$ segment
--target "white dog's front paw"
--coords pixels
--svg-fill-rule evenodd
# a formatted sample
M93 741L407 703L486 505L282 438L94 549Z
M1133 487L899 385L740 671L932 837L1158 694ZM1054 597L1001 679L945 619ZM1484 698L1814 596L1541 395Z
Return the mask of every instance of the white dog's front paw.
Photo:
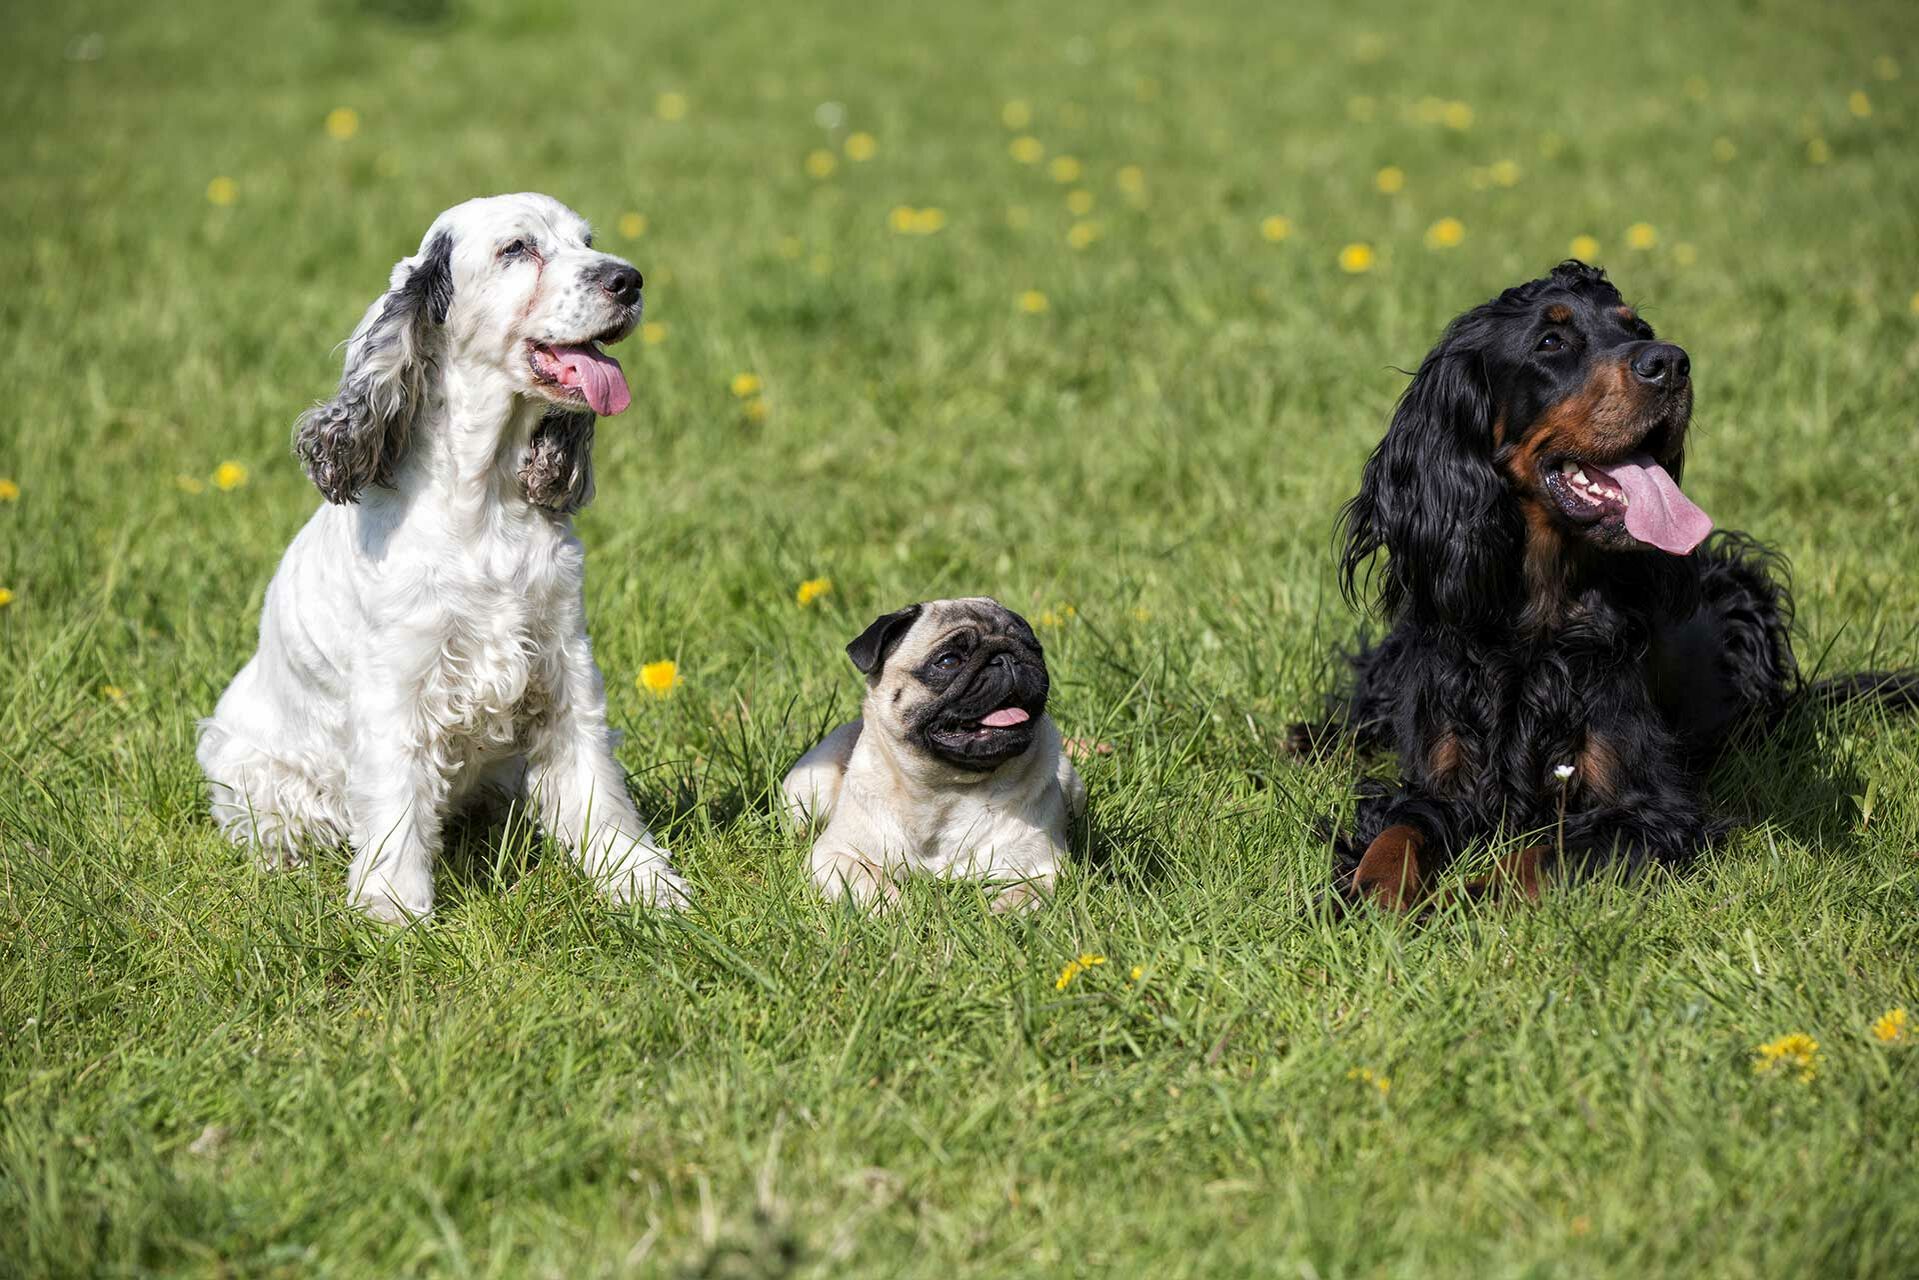
M662 910L679 910L691 905L690 889L685 882L673 869L663 850L655 857L613 873L599 882L600 891L612 902L622 904L636 900L649 907Z
M350 890L348 904L377 922L393 925L404 925L427 919L433 914L434 896L430 881L425 883L399 884L386 878L376 876Z
M812 862L812 876L821 894L829 902L847 901L877 915L896 903L901 895L900 884L881 867L849 854L821 853L816 850Z

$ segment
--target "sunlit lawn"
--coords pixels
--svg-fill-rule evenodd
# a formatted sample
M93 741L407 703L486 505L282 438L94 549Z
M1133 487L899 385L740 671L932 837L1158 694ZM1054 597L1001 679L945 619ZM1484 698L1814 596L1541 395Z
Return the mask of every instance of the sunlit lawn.
M1700 400L1687 488L1720 521L1773 541L1793 560L1806 666L1918 664L1919 14L1908 3L1496 6L668 5L227 3L16 5L0 60L8 158L0 191L0 1274L1883 1276L1910 1274L1919 1227L1919 1051L1884 1012L1919 1004L1919 728L1874 715L1808 720L1723 768L1715 791L1739 832L1687 878L1405 924L1318 912L1329 859L1312 821L1348 803L1356 761L1297 766L1281 752L1286 719L1314 707L1359 626L1332 585L1331 524L1410 369L1450 315L1574 252L1599 261L1695 366ZM344 856L267 877L223 845L204 817L193 732L247 652L276 557L317 501L287 449L292 419L338 375L338 343L437 210L472 194L536 188L566 199L647 274L649 326L621 349L637 402L598 433L598 502L584 515L590 623L637 796L700 894L681 918L605 910L524 828L466 833L430 927L394 934L344 910ZM1041 627L1065 730L1113 746L1086 765L1095 814L1063 899L1027 921L994 919L969 892L920 890L878 922L822 910L770 805L779 772L858 698L841 646L875 614L920 597L992 592Z

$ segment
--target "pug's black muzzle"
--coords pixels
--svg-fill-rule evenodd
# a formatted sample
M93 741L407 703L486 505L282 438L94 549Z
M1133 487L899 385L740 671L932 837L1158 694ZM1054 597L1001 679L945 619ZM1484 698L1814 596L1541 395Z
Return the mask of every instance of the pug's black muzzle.
M987 644L976 651L935 700L927 704L919 715L916 730L931 754L956 767L976 771L989 771L1025 752L1034 742L1049 694L1049 678L1043 661L1014 644ZM1026 714L1018 723L994 725L984 722L1010 709Z

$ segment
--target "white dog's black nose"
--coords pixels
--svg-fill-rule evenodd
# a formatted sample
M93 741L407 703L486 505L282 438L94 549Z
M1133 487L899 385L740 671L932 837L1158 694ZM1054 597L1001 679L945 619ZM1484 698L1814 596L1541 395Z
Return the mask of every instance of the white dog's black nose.
M640 302L643 278L636 269L624 263L612 262L602 267L599 273L598 283L605 292L622 306L630 307Z

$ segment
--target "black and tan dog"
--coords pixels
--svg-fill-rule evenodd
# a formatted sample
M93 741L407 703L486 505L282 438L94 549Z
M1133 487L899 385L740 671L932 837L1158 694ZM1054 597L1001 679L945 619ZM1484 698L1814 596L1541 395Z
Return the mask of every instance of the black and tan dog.
M1046 710L1050 682L1041 646L1024 618L984 597L919 603L876 619L846 650L868 684L860 719L840 727L801 758L782 783L788 811L797 825L815 833L810 870L823 895L869 904L896 898L900 877L914 873L995 883L995 910L1032 906L1051 891L1066 856L1069 824L1085 810L1086 791Z
M1344 588L1353 600L1376 552L1388 555L1376 581L1390 635L1353 659L1354 684L1327 722L1294 727L1295 746L1314 751L1343 735L1398 752L1401 780L1361 797L1355 834L1337 844L1337 889L1397 909L1415 904L1435 873L1470 843L1508 833L1526 837L1500 864L1500 876L1531 896L1545 870L1686 863L1716 831L1703 801L1704 772L1740 724L1770 726L1802 691L1832 702L1861 695L1909 705L1919 688L1912 674L1864 674L1803 688L1790 647L1791 602L1779 559L1742 534L1720 532L1680 488L1693 396L1688 353L1657 336L1598 269L1571 260L1455 319L1415 374L1345 513Z

